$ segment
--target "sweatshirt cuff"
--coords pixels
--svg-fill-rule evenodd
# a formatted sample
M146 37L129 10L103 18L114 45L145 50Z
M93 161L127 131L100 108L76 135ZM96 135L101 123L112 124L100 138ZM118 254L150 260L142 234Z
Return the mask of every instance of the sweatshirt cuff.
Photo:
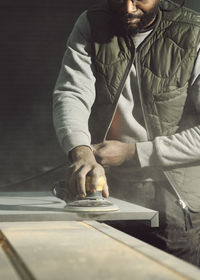
M137 142L136 144L136 148L139 162L141 167L144 168L142 167L156 166L158 164L158 160L155 151L154 146L152 141L149 141L145 142Z
M62 142L62 148L63 148L66 155L69 156L69 152L73 149L78 146L88 146L91 150L91 141L90 137L86 134L78 132L74 132L73 134L65 136L65 137Z

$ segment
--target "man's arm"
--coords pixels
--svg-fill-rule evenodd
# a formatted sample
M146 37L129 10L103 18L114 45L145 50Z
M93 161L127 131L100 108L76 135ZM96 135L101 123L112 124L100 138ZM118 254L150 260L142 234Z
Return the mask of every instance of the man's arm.
M82 14L77 21L68 39L66 51L64 55L61 68L55 87L53 95L53 116L54 124L58 139L67 156L70 150L77 146L82 145L90 146L90 134L88 130L88 121L90 114L91 107L95 98L95 79L93 72L91 61L89 38L87 21L86 18L86 14Z
M162 167L172 167L178 165L190 163L195 162L200 160L200 125L192 128L185 130L180 133L175 134L171 136L162 136L156 137L154 141L144 142L136 144L137 148L138 157L140 162L141 167L153 166Z
M86 16L86 12L79 17L79 18L75 25L73 30L68 40L67 47L62 63L61 69L57 81L53 95L53 116L55 129L60 143L68 158L69 154L72 164L70 169L71 175L69 179L69 186L73 193L85 196L85 180L87 175L90 175L91 179L91 188L95 190L97 186L98 177L105 176L104 168L99 164L96 161L90 146L91 144L91 139L88 127L88 121L90 114L92 105L95 99L95 79L92 67L90 49L90 32ZM106 198L108 195L108 188L106 182L103 190L103 194Z

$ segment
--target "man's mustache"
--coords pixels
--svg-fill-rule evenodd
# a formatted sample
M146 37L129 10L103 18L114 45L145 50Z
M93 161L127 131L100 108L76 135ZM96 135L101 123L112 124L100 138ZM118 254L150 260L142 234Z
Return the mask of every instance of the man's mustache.
M128 13L124 14L121 14L122 19L123 18L130 19L140 18L143 16L139 14L129 14L131 13L127 14Z
M132 14L128 13L130 14L126 14L120 15L120 19L123 21L133 20L134 19L138 19L142 18L142 15L138 15Z

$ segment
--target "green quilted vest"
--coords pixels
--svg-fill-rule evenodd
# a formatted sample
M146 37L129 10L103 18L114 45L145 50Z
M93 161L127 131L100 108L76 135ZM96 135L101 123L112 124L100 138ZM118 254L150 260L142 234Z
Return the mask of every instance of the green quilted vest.
M92 137L92 142L95 143L103 141L111 123L114 112L132 63L134 62L136 66L140 96L144 118L149 140L161 135L171 135L182 130L198 124L198 118L189 96L188 91L188 85L194 65L197 52L197 47L200 40L200 15L186 8L175 9L175 4L170 1L162 1L162 7L171 11L164 11L161 9L154 29L136 51L131 38L123 37L114 31L107 3L107 0L99 5L93 7L89 9L87 14L91 29L92 35L93 62L95 66L96 84L96 99L92 109L89 125ZM185 201L187 206L193 211L200 211L200 162L188 166L173 168L163 171L179 197Z

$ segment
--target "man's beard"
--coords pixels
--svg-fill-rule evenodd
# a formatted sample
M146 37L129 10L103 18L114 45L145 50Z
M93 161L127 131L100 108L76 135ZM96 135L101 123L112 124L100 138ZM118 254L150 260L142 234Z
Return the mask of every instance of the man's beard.
M144 13L141 15L128 14L122 15L117 15L113 13L113 23L115 27L115 29L117 28L118 30L116 31L122 35L128 35L132 36L146 29L144 28L147 27L149 23L151 23L158 13L159 8L159 4L156 4L148 13ZM128 24L128 20L131 20L136 19L138 18L141 20L135 26L131 26L131 24Z

